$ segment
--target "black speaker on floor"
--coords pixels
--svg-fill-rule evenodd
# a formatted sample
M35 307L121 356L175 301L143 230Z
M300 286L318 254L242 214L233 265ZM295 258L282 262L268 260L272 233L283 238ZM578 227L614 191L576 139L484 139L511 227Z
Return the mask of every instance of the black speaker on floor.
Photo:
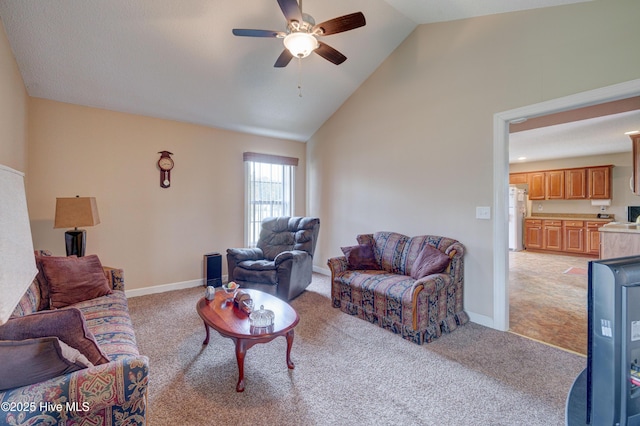
M206 286L211 286L218 287L222 285L222 257L220 253L209 253L204 255L204 280Z

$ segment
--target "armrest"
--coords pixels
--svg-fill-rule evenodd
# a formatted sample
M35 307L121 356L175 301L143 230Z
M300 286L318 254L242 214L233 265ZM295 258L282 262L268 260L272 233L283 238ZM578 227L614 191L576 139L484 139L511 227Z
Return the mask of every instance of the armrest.
M310 256L308 252L300 250L294 250L290 251L286 251L282 252L275 257L274 262L276 267L277 267L284 262L288 260L299 261L306 258Z
M347 260L345 256L340 256L328 259L327 264L331 270L332 276L334 276L339 273L348 271L348 265Z
M432 274L415 281L412 287L415 289L422 286L425 292L426 290L428 296L436 293L448 286L453 282L451 276L445 273L439 273L435 274Z
M231 256L238 262L249 260L259 260L264 259L264 254L260 248L232 248L227 250L227 256Z
M103 266L104 272L110 285L113 290L120 290L124 291L125 287L124 277L124 273L123 269L109 267Z
M75 408L79 415L84 415L88 412L96 412L112 406L128 406L131 413L144 414L148 381L148 370L149 360L145 355L121 359L68 374L35 384L0 392L0 401L18 401L22 403L16 407L20 411L0 410L0 424L30 424L25 417L36 419L49 418L54 421L50 424L63 424L66 417L72 417L75 413L67 408ZM93 386L99 382L102 386Z

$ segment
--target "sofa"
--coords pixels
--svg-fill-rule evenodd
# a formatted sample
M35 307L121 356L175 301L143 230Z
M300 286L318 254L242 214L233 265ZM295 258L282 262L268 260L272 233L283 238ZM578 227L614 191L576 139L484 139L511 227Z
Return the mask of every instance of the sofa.
M54 257L48 252L36 252L38 274L22 298L9 320L0 327L0 411L0 425L44 424L49 425L146 425L147 388L149 359L139 353L128 309L122 270L102 266L95 255L78 258Z
M283 217L266 218L262 221L260 235L256 248L233 248L227 249L228 280L237 282L241 287L260 290L276 296L285 301L291 300L301 294L311 282L312 278L313 259L320 226L320 219L312 217Z
M333 307L391 331L414 343L419 344L430 342L466 323L469 319L463 308L463 266L464 246L454 239L438 236L428 235L409 237L395 232L378 232L374 234L357 235L357 245L342 248L344 256L330 258L327 263L331 271L331 294Z

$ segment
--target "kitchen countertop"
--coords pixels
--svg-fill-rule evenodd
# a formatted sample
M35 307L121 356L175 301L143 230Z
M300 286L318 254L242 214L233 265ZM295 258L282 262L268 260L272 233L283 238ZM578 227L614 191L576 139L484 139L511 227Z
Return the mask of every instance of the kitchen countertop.
M618 222L611 222L599 228L599 232L604 232L627 233L636 233L640 234L640 224L636 223Z
M563 213L532 213L530 216L525 217L525 219L541 219L570 220L575 220L594 221L608 223L615 221L614 215L609 215L612 217L606 218L599 218L597 214Z

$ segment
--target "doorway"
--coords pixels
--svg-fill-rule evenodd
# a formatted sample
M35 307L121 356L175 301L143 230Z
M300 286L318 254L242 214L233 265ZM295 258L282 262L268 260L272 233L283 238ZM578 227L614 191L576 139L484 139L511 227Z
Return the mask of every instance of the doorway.
M509 330L509 308L508 285L509 271L508 228L508 183L509 163L508 159L509 123L514 120L527 119L574 109L627 98L640 95L640 79L631 81L549 101L495 114L494 119L494 213L493 225L494 233L493 239L494 253L494 277L493 300L494 304L493 315L493 328L504 331Z

